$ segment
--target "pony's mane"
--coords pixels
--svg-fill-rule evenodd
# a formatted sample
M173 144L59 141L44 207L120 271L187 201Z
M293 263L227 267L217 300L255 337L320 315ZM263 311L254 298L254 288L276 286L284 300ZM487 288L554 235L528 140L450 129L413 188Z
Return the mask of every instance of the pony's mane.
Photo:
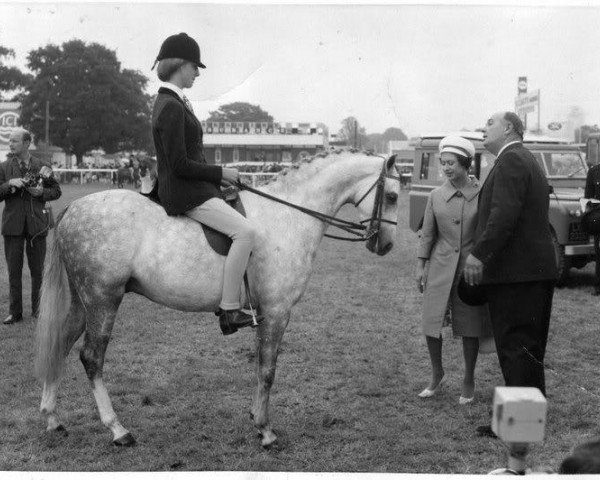
M284 188L296 185L301 182L312 177L326 164L337 161L344 157L361 155L366 156L378 157L379 156L371 151L360 150L352 148L353 149L339 149L321 152L306 158L301 161L281 170L277 176L273 176L265 185L276 188L280 186Z

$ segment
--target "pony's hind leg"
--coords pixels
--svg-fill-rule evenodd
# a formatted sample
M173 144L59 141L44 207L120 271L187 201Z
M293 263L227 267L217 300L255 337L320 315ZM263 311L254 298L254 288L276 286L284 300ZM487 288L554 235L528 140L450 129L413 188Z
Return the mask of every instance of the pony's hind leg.
M289 312L281 315L273 316L268 315L258 328L256 369L258 382L251 413L254 423L262 438L261 445L266 448L270 447L276 442L277 438L271 427L269 419L269 405L270 391L274 381L279 347L290 316Z
M58 388L60 381L60 377L50 381L44 381L40 411L46 417L47 425L46 430L49 432L57 432L66 435L66 430L60 420L56 410ZM74 344L84 331L85 327L85 321L83 309L81 304L76 296L72 296L71 304L66 322L66 326L67 330L61 354L62 358L66 358Z
M88 309L87 326L84 338L84 346L80 353L80 359L90 381L102 423L111 430L113 437L113 444L119 446L130 446L135 444L135 439L120 423L113 409L111 400L102 378L105 355L111 332L116 316L117 309L122 298L122 293L119 298L106 298L94 302Z

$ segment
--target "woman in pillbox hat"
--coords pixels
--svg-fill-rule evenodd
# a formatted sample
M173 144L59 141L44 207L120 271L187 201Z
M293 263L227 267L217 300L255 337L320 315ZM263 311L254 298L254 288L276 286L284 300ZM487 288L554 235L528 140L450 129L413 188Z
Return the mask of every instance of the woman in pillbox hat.
M150 196L157 197L169 215L183 215L231 237L232 243L224 265L222 295L218 313L222 332L227 335L253 323L253 317L240 308L241 287L250 254L255 244L256 230L253 223L223 201L220 189L221 184L231 185L239 180L239 173L237 169L207 164L203 148L203 132L200 123L193 113L191 104L183 93L183 89L192 87L195 80L199 75L199 68L207 68L201 61L199 44L184 32L168 37L162 44L155 63L159 79L164 82L159 91L153 107L152 130L157 159L157 180Z
M419 395L422 399L435 395L443 381L444 373L442 361L442 327L451 325L453 334L462 338L465 367L459 404L464 405L473 402L475 388L474 373L481 339L492 337L492 332L487 305L471 306L463 302L456 291L465 261L473 246L479 189L479 183L469 177L468 172L476 149L469 140L459 135L451 135L442 139L439 145L440 157L440 169L447 179L442 185L431 192L427 203L419 245L416 274L417 286L423 297L422 329L426 339L432 367L432 378L428 386Z

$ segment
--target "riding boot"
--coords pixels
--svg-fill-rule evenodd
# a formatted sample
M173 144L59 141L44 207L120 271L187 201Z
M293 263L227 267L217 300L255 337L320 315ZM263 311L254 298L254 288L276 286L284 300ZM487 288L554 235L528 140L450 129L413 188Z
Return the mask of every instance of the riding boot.
M251 326L253 323L253 316L239 309L233 310L226 310L220 309L216 313L219 317L220 327L224 335L229 335L235 333L240 328ZM261 322L263 318L257 317L257 323Z

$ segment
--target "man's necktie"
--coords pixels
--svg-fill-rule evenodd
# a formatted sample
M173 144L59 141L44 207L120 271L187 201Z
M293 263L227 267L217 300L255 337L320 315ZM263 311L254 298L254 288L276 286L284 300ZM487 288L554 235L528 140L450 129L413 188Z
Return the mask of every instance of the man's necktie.
M21 174L23 175L27 172L27 168L25 164L25 162L20 162L20 166Z
M183 101L186 107L190 112L194 113L192 105L188 98L185 96L183 96Z

